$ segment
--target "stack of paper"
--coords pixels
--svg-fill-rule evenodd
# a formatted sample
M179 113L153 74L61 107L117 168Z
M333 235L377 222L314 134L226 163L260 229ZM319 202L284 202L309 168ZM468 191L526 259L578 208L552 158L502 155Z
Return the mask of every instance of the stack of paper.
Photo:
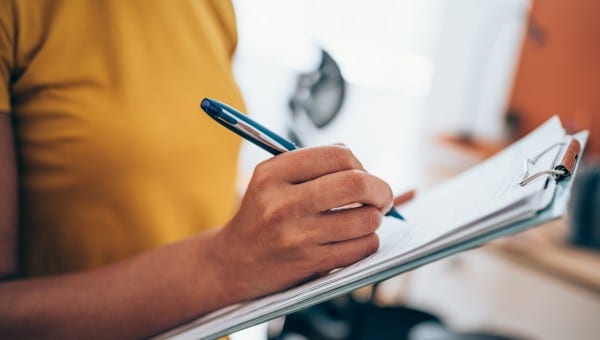
M401 208L407 222L402 222L392 218L386 218L379 229L380 247L378 252L348 267L334 271L326 276L280 293L253 301L228 307L165 333L160 337L205 338L216 338L336 296L363 285L377 281L463 249L460 245L465 245L483 235L506 228L520 221L532 220L542 210L552 204L557 184L552 178L544 177L525 186L518 185L525 173L525 160L534 158L553 145L562 143L566 136L558 118L554 117L535 131L492 158L424 194ZM552 168L561 152L561 147L556 147L547 152L536 162L534 171ZM565 211L563 207L561 212L548 217L556 217ZM544 222L540 218L529 225ZM427 258L446 250L445 254Z

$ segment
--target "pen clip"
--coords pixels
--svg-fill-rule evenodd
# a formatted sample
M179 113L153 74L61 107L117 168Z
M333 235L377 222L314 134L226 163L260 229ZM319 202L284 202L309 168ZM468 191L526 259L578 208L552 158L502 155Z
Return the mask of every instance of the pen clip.
M247 134L259 141L278 151L279 153L283 153L289 151L284 147L269 137L263 134L243 121L239 120L237 122L238 128Z
M263 144L268 147L271 148L278 153L282 153L290 151L281 145L279 143L242 120L238 119L231 121L223 116L219 116L217 117L222 124L238 129L238 131L244 133L246 137L260 146ZM222 112L227 115L230 113L222 109Z

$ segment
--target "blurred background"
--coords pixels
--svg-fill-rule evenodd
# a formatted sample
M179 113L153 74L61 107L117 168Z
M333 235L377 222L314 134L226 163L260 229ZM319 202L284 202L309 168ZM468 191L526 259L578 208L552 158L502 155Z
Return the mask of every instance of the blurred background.
M593 0L299 0L234 0L238 22L239 42L234 68L250 115L304 146L342 142L352 148L368 171L387 180L396 194L411 189L424 190L478 163L554 115L559 115L567 131L591 130L583 167L568 218L424 267L353 295L350 306L368 308L370 316L382 312L381 321L391 316L387 326L415 317L426 326L394 332L415 339L458 339L469 334L485 338L594 339L600 334L600 256L597 250L600 244L600 179L597 163L600 155L600 25L600 2ZM244 187L256 164L271 155L252 145L243 145L240 164L240 191ZM296 316L302 325L295 338L352 338L339 328L331 337L317 334L307 315ZM239 339L266 339L266 324L232 336ZM328 310L317 311L332 326L344 318ZM337 302L348 308L348 301Z

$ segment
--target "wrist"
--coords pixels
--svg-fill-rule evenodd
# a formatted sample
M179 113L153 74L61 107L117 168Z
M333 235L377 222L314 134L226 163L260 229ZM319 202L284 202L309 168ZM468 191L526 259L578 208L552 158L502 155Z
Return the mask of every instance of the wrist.
M236 280L227 274L227 260L223 254L224 246L220 241L220 230L211 230L202 233L193 238L195 254L193 255L196 258L195 279L192 281L197 283L198 292L202 291L204 296L201 303L210 305L212 310L220 308L240 301L240 297L237 297L236 290L233 286Z

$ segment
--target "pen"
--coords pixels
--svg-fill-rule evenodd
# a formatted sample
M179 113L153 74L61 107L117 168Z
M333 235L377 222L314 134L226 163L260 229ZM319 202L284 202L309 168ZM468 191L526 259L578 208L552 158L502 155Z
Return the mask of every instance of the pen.
M226 128L274 155L277 155L285 152L294 150L298 148L295 144L282 137L228 105L212 99L204 98L201 103L201 108L212 118ZM385 215L389 216L404 220L404 219L393 206Z

